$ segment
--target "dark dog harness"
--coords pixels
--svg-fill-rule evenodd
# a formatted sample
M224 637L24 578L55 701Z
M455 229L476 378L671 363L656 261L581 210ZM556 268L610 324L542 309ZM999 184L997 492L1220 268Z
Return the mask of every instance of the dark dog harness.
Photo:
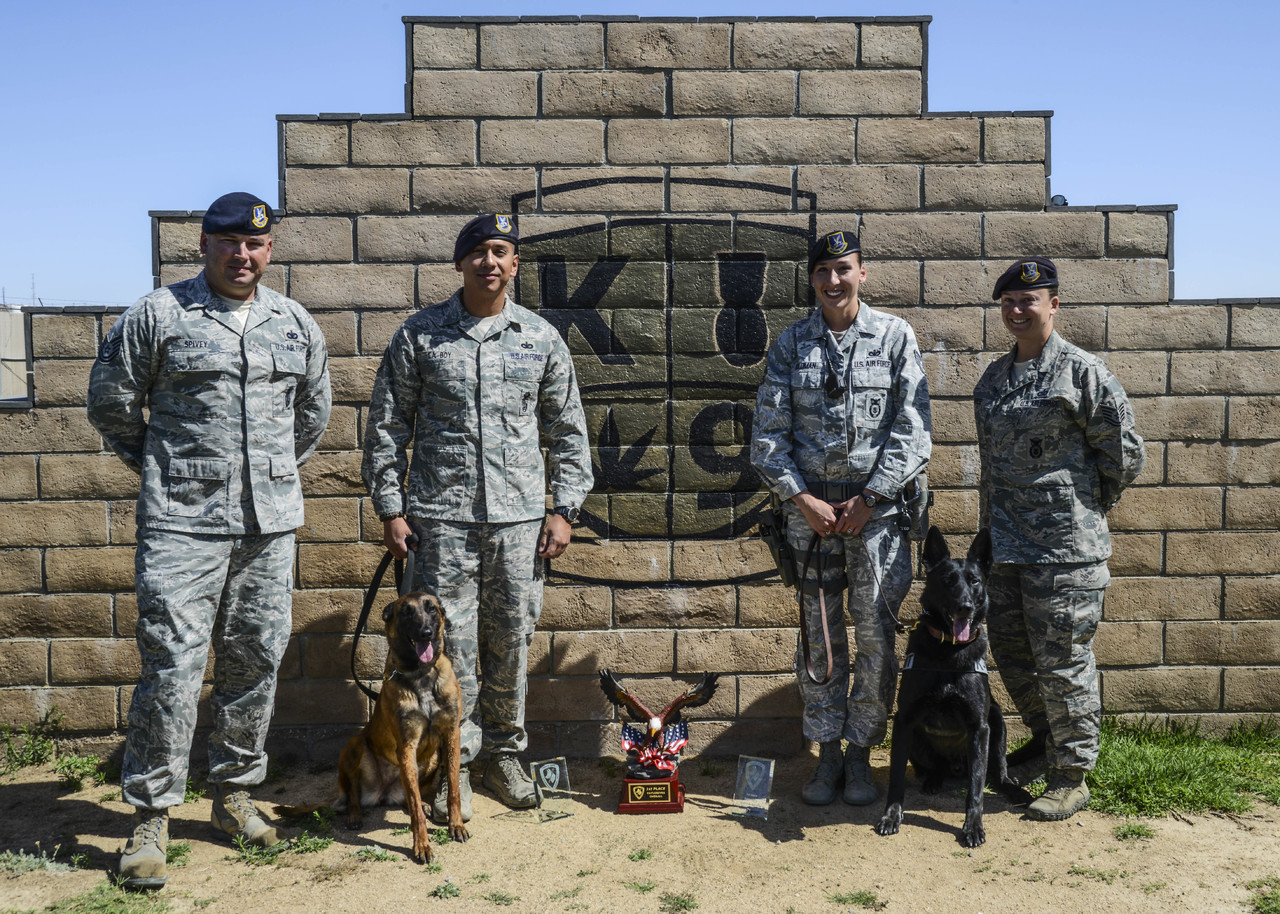
M915 661L916 657L915 653L907 653L902 666L902 671L912 670L934 672L944 672L957 674L978 673L987 676L989 671L985 662L985 657L979 656L971 665L971 669L963 670L952 667L938 667L918 666Z

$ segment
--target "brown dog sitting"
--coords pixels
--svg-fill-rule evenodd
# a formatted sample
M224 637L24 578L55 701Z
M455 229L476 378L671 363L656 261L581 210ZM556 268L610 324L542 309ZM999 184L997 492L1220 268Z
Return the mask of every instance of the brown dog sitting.
M364 806L405 804L411 820L414 859L421 863L431 859L426 816L421 794L443 762L442 777L448 777L448 817L450 837L465 842L470 836L462 818L460 796L460 726L462 707L459 686L450 661L443 653L445 623L440 603L434 595L413 591L386 606L382 615L389 648L384 681L370 721L346 744L339 757L339 798L334 807L347 810L347 826L360 827Z

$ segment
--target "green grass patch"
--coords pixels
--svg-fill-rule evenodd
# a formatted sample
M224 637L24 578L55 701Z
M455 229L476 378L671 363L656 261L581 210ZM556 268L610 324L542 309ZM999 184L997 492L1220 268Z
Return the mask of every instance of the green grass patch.
M23 768L43 765L53 760L56 750L53 734L61 727L62 714L52 707L36 724L14 728L8 725L0 726L0 745L4 749L3 774L9 774Z
M187 841L171 841L167 844L166 851L166 865L174 867L179 867L184 866L188 862L191 851L191 844Z
M335 840L331 837L313 836L304 830L301 834L289 841L289 852L296 854L319 853L331 846Z
M163 895L152 892L130 892L109 881L97 886L91 891L43 908L40 914L159 914L170 910L169 900Z
M67 872L80 868L87 858L85 854L66 855L64 859L58 859L61 853L61 845L55 846L52 852L41 851L38 844L35 853L19 850L6 850L0 854L0 871L13 876L18 876L32 871L43 870L51 872Z
M358 860L367 861L385 862L394 860L397 857L384 848L377 847L369 845L360 848L353 854Z
M1096 769L1088 776L1092 796L1088 808L1120 816L1161 816L1171 812L1194 813L1212 812L1241 813L1250 809L1257 798L1280 806L1280 727L1270 718L1246 727L1235 727L1221 740L1202 735L1196 725L1147 723L1126 724L1108 717L1103 721L1101 749Z
M519 896L515 896L507 892L495 890L480 897L498 906L509 906L520 900Z
M192 803L201 800L205 795L207 788L204 784L194 781L188 777L184 787L184 803Z
M1117 869L1113 870L1107 870L1073 864L1068 869L1068 874L1080 876L1110 885L1114 883L1117 878L1127 878L1128 873Z
M659 910L665 914L677 914L697 909L699 905L692 893L663 893L659 900Z
M443 845L451 843L453 839L447 827L439 827L432 830L430 834L430 840L438 845Z
M888 902L879 898L875 892L865 890L853 891L855 892L828 893L827 897L833 903L843 905L854 905L867 910L882 910L887 906Z
M1252 898L1248 901L1250 911L1254 914L1280 914L1280 877L1273 876L1248 883L1246 887L1254 893Z
M624 886L642 894L647 893L656 888L656 883L651 881L633 881L623 883Z
M308 829L318 835L329 835L333 829L333 825L337 812L332 806L324 806L311 812L307 817Z
M1117 826L1113 830L1114 837L1121 841L1129 841L1154 838L1156 833L1150 826L1144 823L1130 821Z
M638 862L651 859L653 856L653 852L646 848L640 848L632 851L628 854L628 859L633 862Z
M267 847L262 847L248 843L243 836L237 836L234 840L236 854L225 859L238 860L250 866L264 866L277 864L281 856L289 850L289 841L281 841Z
M67 755L57 759L54 766L60 784L75 792L82 790L87 780L97 784L105 783L106 777L102 770L102 760L96 755L81 756L77 755Z
M461 893L459 886L447 880L436 886L428 893L431 897L440 898L452 898L459 897Z

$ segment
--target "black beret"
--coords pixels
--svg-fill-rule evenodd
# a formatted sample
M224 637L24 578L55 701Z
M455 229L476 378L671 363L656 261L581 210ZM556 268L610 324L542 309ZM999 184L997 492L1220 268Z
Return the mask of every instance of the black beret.
M260 198L246 192L233 192L220 197L207 208L202 223L202 231L207 234L228 233L251 235L269 234L274 217L273 208Z
M458 263L467 254L484 241L495 238L509 241L513 246L518 247L518 229L512 216L501 214L482 214L469 221L459 233L454 250L454 263Z
M842 257L849 254L861 252L860 243L857 235L851 231L834 231L821 236L814 241L809 249L808 266L809 273L812 273L817 263L822 260Z
M999 300L1004 291L1012 289L1016 291L1059 286L1056 266L1051 260L1041 257L1032 257L1014 263L997 279L992 296L993 300Z

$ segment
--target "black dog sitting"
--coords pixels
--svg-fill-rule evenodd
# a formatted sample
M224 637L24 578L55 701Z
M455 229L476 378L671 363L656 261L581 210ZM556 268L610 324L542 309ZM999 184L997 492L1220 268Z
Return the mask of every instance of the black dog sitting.
M968 794L961 843L972 849L986 842L982 821L984 788L989 783L1016 805L1030 802L1031 797L1008 779L1006 767L1006 730L1001 710L992 697L985 663L988 643L984 627L988 605L986 581L993 562L989 530L983 529L975 538L964 561L952 559L944 537L936 526L930 528L924 545L925 585L921 598L922 614L909 636L893 724L890 773L886 812L875 828L882 837L898 833L903 816L906 768L909 760L922 780L925 794L938 793L947 777L968 777Z

